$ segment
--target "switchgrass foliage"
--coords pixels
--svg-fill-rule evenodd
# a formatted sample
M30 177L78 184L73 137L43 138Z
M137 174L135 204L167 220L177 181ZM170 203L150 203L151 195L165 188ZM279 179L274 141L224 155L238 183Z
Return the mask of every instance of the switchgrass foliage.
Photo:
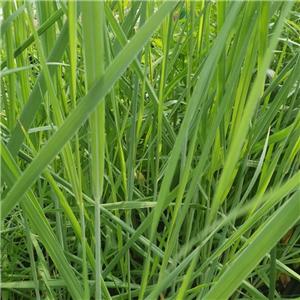
M1 49L1 167L2 171L1 230L2 299L148 299L269 299L300 296L292 292L287 295L285 287L293 282L299 285L300 245L299 132L300 24L299 2L269 1L264 2L154 1L83 1L79 2L51 1L2 1Z

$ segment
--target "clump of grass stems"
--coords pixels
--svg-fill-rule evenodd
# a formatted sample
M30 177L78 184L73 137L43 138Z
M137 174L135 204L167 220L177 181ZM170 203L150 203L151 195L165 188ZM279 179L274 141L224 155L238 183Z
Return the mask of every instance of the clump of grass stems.
M268 299L300 297L299 285L300 245L299 133L300 15L298 2L269 1L200 1L8 1L2 2L1 105L1 273L2 299L243 299Z

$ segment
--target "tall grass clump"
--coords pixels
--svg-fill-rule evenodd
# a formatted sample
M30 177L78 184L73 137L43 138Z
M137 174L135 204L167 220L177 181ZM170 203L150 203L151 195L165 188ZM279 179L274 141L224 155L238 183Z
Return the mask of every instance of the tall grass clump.
M300 2L286 1L201 1L2 1L1 5L1 193L1 299L129 299L133 300L176 299L288 299L300 297L300 155L300 38Z

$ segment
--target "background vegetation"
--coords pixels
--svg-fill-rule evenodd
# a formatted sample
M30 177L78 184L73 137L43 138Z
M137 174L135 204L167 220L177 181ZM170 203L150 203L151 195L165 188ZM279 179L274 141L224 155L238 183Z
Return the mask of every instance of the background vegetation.
M1 50L1 166L2 172L1 229L2 299L241 299L267 299L300 297L300 227L299 152L300 2L270 1L228 2L194 1L77 1L2 1Z

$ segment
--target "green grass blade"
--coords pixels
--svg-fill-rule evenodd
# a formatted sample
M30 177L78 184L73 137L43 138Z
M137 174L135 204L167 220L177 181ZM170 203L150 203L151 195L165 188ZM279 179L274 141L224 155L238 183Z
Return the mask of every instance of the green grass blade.
M299 220L300 213L299 206L300 191L298 190L282 207L278 212L269 219L265 226L259 230L259 232L244 251L240 254L219 280L212 288L210 292L203 298L204 300L213 299L228 299L235 289L239 286L242 281L260 261L263 257L265 253L269 251L279 240L289 228ZM289 219L285 217L289 215Z
M68 288L74 299L82 299L83 295L83 291L80 284L73 271L52 231L48 222L39 206L39 205L33 193L30 190L27 195L23 199L22 204L31 223L48 251L56 266L60 271L67 284ZM5 181L12 186L16 180L21 176L21 172L7 149L2 140L1 149L1 157Z

